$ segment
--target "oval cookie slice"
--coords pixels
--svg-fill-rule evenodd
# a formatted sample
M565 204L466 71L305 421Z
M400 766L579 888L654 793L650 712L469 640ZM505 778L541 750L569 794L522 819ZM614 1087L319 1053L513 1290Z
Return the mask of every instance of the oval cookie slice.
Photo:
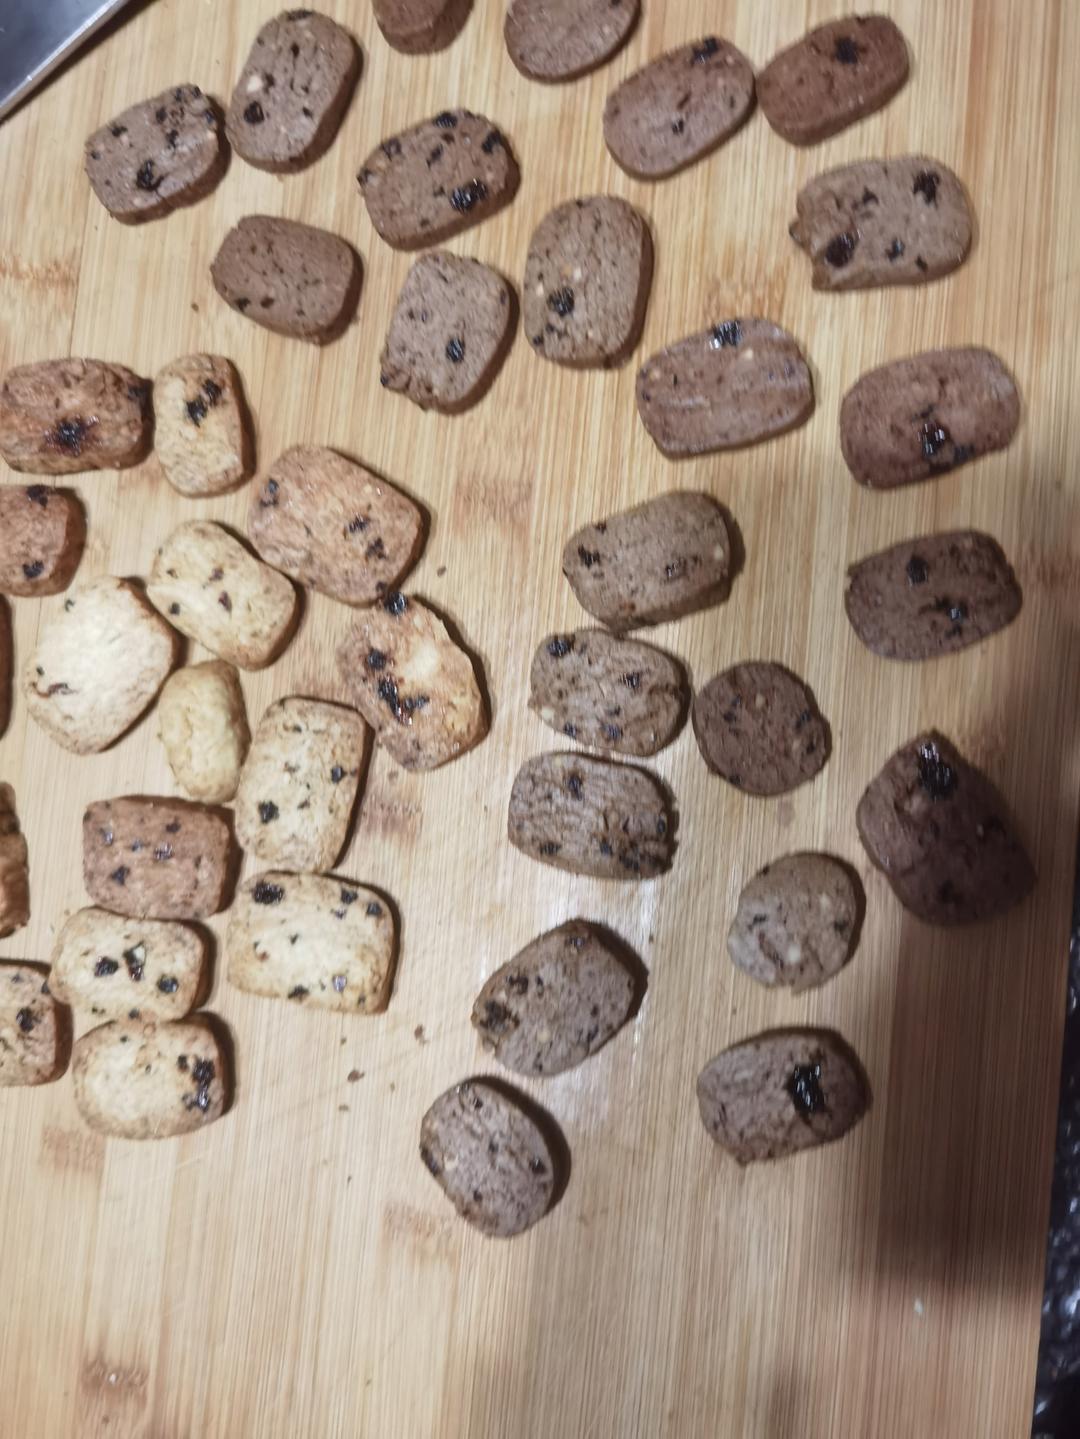
M814 777L825 764L830 750L829 730L805 684L782 666L768 661L738 664L711 679L694 699L692 715L695 738L710 770L735 787L755 795L770 796L790 791Z
M101 1020L127 1017L163 1020L183 1018L197 1004L202 986L206 946L198 931L185 924L119 916L92 906L76 912L66 921L55 943L51 959L50 986L55 997L75 1010Z
M802 189L797 198L797 215L789 233L812 260L812 284L818 290L845 290L896 284L920 284L954 271L966 258L972 239L972 215L964 189L954 172L932 158L918 155L885 160L859 162L822 174Z
M771 862L744 886L727 938L727 949L735 966L763 985L789 987L798 992L821 984L838 973L850 958L857 929L860 897L851 873L841 862L821 853L796 853Z
M729 42L710 36L661 55L625 80L608 98L603 118L605 144L619 165L630 174L648 179L662 178L681 170L718 147L743 123L753 104L755 91L753 70L745 56Z
M678 662L650 645L613 636L599 629L546 636L535 652L530 673L530 708L551 728L580 744L643 757L658 752L676 735L685 709L686 676Z
M586 922L575 919L535 939L488 979L474 1003L471 1020L483 1043L504 1066L520 1074L537 1077L560 1073L578 1064L602 1047L627 1019L634 1000L634 981L629 971L607 946L599 932Z
M529 78L543 82L559 82L573 79L599 66L618 50L628 37L638 18L640 0L511 0L504 24L504 38L509 55L517 69Z
M46 1083L57 1077L62 1070L69 1028L66 1017L53 996L45 973L31 966L0 962L0 1087L31 1086Z
M90 359L73 358L33 363L13 368L5 375L0 391L0 453L13 470L55 474L126 468L141 462L149 452L153 427L149 383L123 366Z
M730 539L722 507L710 497L697 492L673 492L585 527L573 534L563 552L563 571L582 607L611 629L621 631L662 622L725 600L728 594L731 557Z
M100 907L135 919L203 919L220 909L234 860L229 825L220 813L203 806L179 800L131 796L90 803L83 815L83 881L88 894Z
M741 1164L782 1157L839 1139L861 1119L869 1106L869 1087L857 1057L837 1034L809 1028L771 1031L731 1046L708 1063L697 1078L697 1096L702 1120L711 1137Z
M1016 384L998 356L987 349L965 348L926 352L882 366L865 374L845 396L840 411L840 446L849 469L859 484L885 489L945 474L985 453L1006 447L1015 433L1020 417L1020 402Z
M420 1159L464 1220L488 1236L507 1238L523 1232L544 1216L554 1199L557 1163L543 1131L518 1100L501 1089L480 1080L469 1080L445 1092L432 1104L421 1122Z
M73 1058L74 1096L83 1121L92 1129L108 1136L139 1140L173 1137L200 1129L222 1116L226 1099L226 1061L211 1027L195 1019L158 1024L137 1020L112 1021L83 1035L75 1044Z
M669 867L674 850L673 827L663 786L649 771L574 754L544 754L526 761L515 778L509 804L507 833L512 844L530 857L563 870L604 879L635 880L654 877Z
M894 22L884 15L846 17L817 27L799 41L780 52L758 76L757 89L762 110L773 129L794 144L809 144L824 139L883 106L904 85L909 67L906 41Z
M394 49L407 54L436 52L448 46L462 29L470 13L472 0L374 0L375 18L384 37Z
M954 531L907 540L849 567L844 599L847 616L862 642L872 651L889 659L916 661L954 652L985 639L1010 624L1021 608L1022 594L1011 567L995 539L975 531Z
M69 585L82 557L86 534L86 519L83 507L74 491L58 490L42 484L27 487L7 486L0 488L0 593L16 596L45 596L60 592Z
M662 452L673 458L745 446L773 437L805 422L813 408L814 398L811 374L793 336L767 319L731 319L682 340L651 356L638 373L636 388L637 407L644 426Z

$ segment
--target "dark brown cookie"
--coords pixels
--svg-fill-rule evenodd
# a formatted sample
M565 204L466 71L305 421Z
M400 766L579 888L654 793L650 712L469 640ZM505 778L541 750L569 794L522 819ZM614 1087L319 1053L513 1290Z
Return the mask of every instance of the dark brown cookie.
M462 29L471 11L473 0L374 0L375 17L383 36L394 49L408 54L437 52L448 46Z
M226 118L226 134L237 154L253 166L273 172L299 171L324 153L332 142L351 97L359 70L359 52L351 34L329 18L311 10L298 9L281 13L261 26L234 90Z
M86 536L85 512L75 492L34 485L26 488L9 486L0 489L0 593L18 596L38 596L55 594L67 588L81 560Z
M797 853L781 857L767 865L744 886L727 937L727 949L735 966L763 985L788 987L798 992L820 985L839 972L851 956L858 924L860 900L855 879L844 863L820 853Z
M824 767L830 751L829 729L806 685L783 666L768 661L738 664L711 679L695 698L692 711L693 728L700 750L710 769L738 789L756 795L771 796L789 791L813 778Z
M601 65L621 47L634 27L639 13L639 0L511 0L504 24L504 38L509 55L517 69L530 78L544 83L571 80Z
M1035 871L995 786L978 770L966 762L951 743L935 731L915 737L892 756L859 801L856 817L860 837L872 861L883 871L901 904L926 922L941 925L964 924L998 916L1020 902L1035 885Z
M752 108L755 90L753 69L743 53L726 41L710 36L659 56L629 77L609 96L603 115L604 139L611 154L626 172L647 179L663 178L677 172L716 149L740 127Z
M988 452L1006 447L1015 433L1020 417L1020 401L1015 382L997 355L983 348L962 348L926 352L888 364L864 374L843 399L840 414L840 444L847 465L857 481L872 488L886 489L944 474Z
M929 156L910 156L859 162L827 172L810 182L797 195L797 217L790 227L790 235L808 254L813 264L812 281L814 289L836 291L899 284L920 284L954 271L965 259L972 240L972 214L964 188L954 172Z
M713 498L697 492L673 492L576 531L563 551L563 571L583 608L613 630L623 631L668 620L723 601L728 595L732 548L723 510Z
M866 647L888 659L918 661L961 650L1005 628L1019 613L1023 595L1001 547L990 537L970 529L910 539L871 556L848 568L844 607L855 631Z
M907 46L902 34L892 20L882 15L844 17L815 28L799 41L778 53L758 77L757 90L762 110L773 129L794 144L811 144L828 137L882 107L904 85L909 69Z
M869 1086L859 1060L841 1038L829 1031L806 1028L767 1032L729 1047L712 1059L697 1078L697 1095L702 1120L711 1137L741 1164L786 1156L842 1138L864 1115L870 1104Z
M382 142L366 159L357 178L373 227L388 244L403 250L436 244L497 212L513 198L521 176L505 135L488 119L463 109L450 109Z
M112 912L137 918L194 919L206 918L221 908L232 859L232 844L227 822L211 808L168 798L127 797L90 803L83 816L83 881L94 902Z
M811 374L793 336L767 319L730 319L654 353L639 370L636 387L637 407L644 426L663 453L673 458L754 444L802 424L813 410L814 398Z
M123 366L90 359L75 358L31 363L8 370L0 387L0 454L14 470L38 473L57 474L128 467L140 463L149 452L153 431L150 383Z

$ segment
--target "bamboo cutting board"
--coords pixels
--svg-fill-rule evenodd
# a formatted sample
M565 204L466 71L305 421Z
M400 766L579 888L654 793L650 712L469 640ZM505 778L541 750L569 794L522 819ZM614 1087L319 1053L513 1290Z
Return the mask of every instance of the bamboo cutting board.
M81 171L82 138L129 102L190 79L223 100L274 0L157 0L0 129L0 365L73 353L125 362L146 375L191 349L217 350L239 365L257 422L261 468L290 443L331 443L385 473L430 509L431 539L410 587L448 612L482 660L494 708L490 738L444 771L410 776L374 753L356 834L338 872L387 889L404 916L398 984L386 1016L348 1021L238 994L218 974L210 1005L230 1026L236 1049L236 1103L223 1122L184 1142L106 1143L80 1127L69 1083L0 1095L0 1434L26 1436L368 1436L373 1439L679 1436L859 1439L1018 1436L1027 1430L1037 1341L1080 767L1077 603L1080 596L1077 184L1080 168L1080 8L1066 0L885 0L914 52L910 83L882 113L809 152L789 148L758 116L719 154L660 187L628 180L606 156L599 123L606 93L643 60L705 31L728 36L757 64L835 10L830 2L650 1L627 49L597 76L549 89L520 78L502 48L500 0L480 0L460 40L440 57L404 58L383 43L365 0L322 0L362 41L365 71L336 145L312 170L281 181L236 161L211 199L141 230L114 224L92 198ZM808 680L833 728L833 757L816 782L771 803L742 796L706 773L689 729L654 762L679 803L679 850L670 876L635 887L576 879L530 862L505 842L506 799L520 762L557 744L526 707L528 658L543 633L585 622L558 569L562 542L580 523L675 487L705 489L731 507L746 555L727 605L655 631L700 683L736 659L778 658ZM385 135L454 103L487 113L511 136L524 179L512 208L449 244L521 281L530 230L555 202L600 190L626 196L651 217L658 260L644 337L634 362L616 373L568 372L538 360L521 334L485 402L461 418L425 415L378 386L378 351L409 257L390 251L371 230L353 178L362 158ZM577 913L614 926L640 954L651 976L642 1012L597 1059L529 1090L563 1127L574 1166L562 1203L526 1237L486 1242L458 1221L416 1157L420 1116L439 1091L486 1070L467 1017L481 980L535 934ZM853 823L859 793L896 746L928 724L947 731L1004 789L1040 871L1036 896L1000 924L936 933L905 914L862 854ZM959 274L920 290L818 296L786 231L799 185L832 163L921 149L952 165L969 185L979 220L974 253ZM861 371L909 352L949 343L985 343L1003 355L1023 389L1024 421L1011 449L934 483L876 495L854 485L838 453L837 405ZM810 357L819 401L807 427L754 450L675 465L660 457L635 416L635 363L666 342L733 314L765 314L794 332ZM714 1147L698 1121L693 1080L717 1049L765 1027L804 1022L836 1026L863 1055L875 1093L871 1115L842 1145L742 1173ZM969 524L994 533L1018 568L1026 604L1009 631L957 657L912 668L880 661L859 646L841 612L845 565L910 534ZM80 813L92 798L173 789L152 714L108 754L78 760L55 747L17 705L0 749L0 777L14 782L31 853L33 918L0 955L46 961L62 918L81 905ZM858 955L833 984L802 998L762 991L731 969L722 941L742 883L773 855L821 846L858 865L868 896ZM345 234L364 256L365 283L356 325L324 352L268 335L229 311L211 290L209 261L230 224L250 211L298 217ZM207 515L242 527L246 494L197 503L176 496L150 462L134 472L76 477L91 520L82 574L146 575L155 545L182 519ZM349 611L310 596L299 636L274 668L243 680L251 717L286 693L338 696L332 656ZM59 601L13 603L19 660Z

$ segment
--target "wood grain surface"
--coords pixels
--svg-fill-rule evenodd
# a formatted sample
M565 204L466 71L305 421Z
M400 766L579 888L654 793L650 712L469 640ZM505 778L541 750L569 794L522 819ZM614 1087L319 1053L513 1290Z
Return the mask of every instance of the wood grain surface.
M241 370L257 422L260 471L290 443L331 443L387 474L430 510L431 540L411 587L450 615L482 660L494 710L489 740L440 772L411 776L374 753L355 836L338 872L391 893L404 921L396 991L384 1017L345 1020L233 992L218 974L210 1004L234 1036L238 1090L232 1112L201 1136L152 1144L105 1142L81 1128L69 1083L0 1095L0 1433L23 1436L404 1436L747 1436L855 1439L1021 1436L1028 1427L1039 1317L1078 792L1080 383L1076 181L1080 170L1080 7L1068 0L886 0L912 45L912 79L886 110L819 147L793 150L756 114L727 147L667 184L629 180L603 149L600 112L609 89L647 58L705 31L731 38L758 66L835 6L800 0L648 0L632 41L603 71L569 87L526 83L504 54L500 0L479 0L459 41L435 58L392 53L362 0L323 0L364 46L364 73L336 144L310 171L282 180L237 162L205 203L142 229L116 225L92 197L80 167L84 135L130 102L186 80L224 100L272 0L156 0L0 128L0 365L74 353L125 362L145 375L196 348L228 354ZM583 521L676 487L705 489L731 507L746 556L727 605L655 631L701 683L734 660L775 657L806 677L833 729L831 762L813 783L776 802L742 796L706 772L688 728L653 764L677 798L679 848L670 876L635 887L580 880L530 862L505 841L507 797L518 765L554 738L526 708L529 656L543 633L585 621L558 569L562 542ZM353 175L368 149L394 130L456 103L490 115L511 137L524 178L511 208L449 244L521 281L530 230L555 202L602 190L629 198L651 217L656 274L641 347L620 371L573 373L538 360L521 334L484 403L461 418L425 414L379 388L378 353L410 257L389 251L370 227ZM420 1116L437 1093L486 1064L468 1020L483 978L539 932L577 914L612 925L641 956L651 977L641 1013L597 1059L528 1091L556 1117L572 1152L572 1176L558 1208L524 1238L493 1243L460 1223L416 1157ZM858 845L853 812L863 788L896 745L932 723L986 769L1008 797L1040 872L1035 897L1000 924L936 933L903 912ZM811 292L808 262L786 235L798 186L832 163L924 149L959 171L975 200L978 240L961 272L928 288L835 296ZM854 485L838 452L840 396L866 368L926 347L973 342L996 348L1019 378L1025 411L1012 447L938 482L877 495ZM813 365L818 408L807 426L761 448L674 465L659 456L634 413L635 366L659 345L734 314L767 315L797 335ZM716 1050L759 1029L804 1021L836 1026L863 1055L875 1093L871 1115L842 1145L741 1172L714 1147L698 1120L693 1081ZM1025 607L1009 631L957 657L909 668L863 650L841 611L846 564L914 533L969 524L996 535L1019 570ZM31 852L33 920L0 954L47 961L58 925L81 903L80 813L92 798L172 789L153 713L109 753L81 760L59 750L17 705L0 749L0 778L14 782ZM859 867L868 907L857 957L834 983L802 998L760 990L729 965L723 939L743 882L773 855L822 846ZM211 288L208 264L230 224L250 211L287 215L334 229L357 244L366 272L357 322L325 352L266 334L227 309ZM242 526L247 494L200 502L175 495L151 461L133 472L76 477L91 519L83 574L146 575L155 546L181 519L209 516ZM349 610L309 595L300 634L273 669L243 679L250 715L287 693L339 696L332 655ZM19 661L61 599L13 604Z

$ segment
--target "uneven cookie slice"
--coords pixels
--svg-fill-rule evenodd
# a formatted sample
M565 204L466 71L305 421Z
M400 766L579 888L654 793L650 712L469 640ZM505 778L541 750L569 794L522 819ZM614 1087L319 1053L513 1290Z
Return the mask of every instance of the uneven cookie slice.
M954 926L999 916L1023 900L1035 884L1035 870L1010 820L1003 798L993 784L936 731L913 738L891 757L860 799L856 814L859 835L873 863L884 872L900 903L927 923Z
M247 534L263 559L298 582L348 604L369 605L394 588L417 560L423 541L424 520L420 508L397 489L362 466L325 447L306 446L289 449L276 460L264 482L256 490L248 513Z
M504 24L504 38L509 55L517 69L529 78L543 82L555 82L571 80L601 65L623 45L637 22L640 0L511 0Z
M403 393L422 409L432 407L450 414L474 404L486 391L506 353L511 335L512 310L509 287L498 272L476 261L441 252L426 254L414 263L399 294L380 361L382 386Z
M791 236L808 254L813 264L812 281L814 289L838 291L896 284L920 284L954 271L966 258L972 239L972 216L965 190L956 175L938 161L920 154L883 160L857 162L828 172L811 181L797 195L797 217L790 227Z
M621 631L662 622L723 601L728 595L731 558L730 538L721 506L709 496L695 492L673 492L576 531L563 551L563 571L582 607L612 630Z
M476 745L488 731L487 710L471 657L454 641L439 617L419 601L394 590L377 606L361 612L337 652L337 663L349 698L375 731L377 739L403 768L424 770L437 767Z
M113 912L139 919L203 919L215 913L222 906L232 861L232 843L227 821L208 807L166 798L125 797L90 803L83 816L83 875L85 887L95 903Z
M472 0L374 0L375 17L383 36L394 49L407 54L436 52L445 48L452 42L463 27L471 11Z
M384 1010L389 1001L396 944L395 922L385 900L373 891L331 876L270 871L246 881L240 888L230 914L225 946L229 983L242 990L265 997L289 999L315 1008L372 1014Z
M806 685L783 666L768 661L739 664L713 677L695 697L692 712L693 727L698 746L709 768L730 784L750 794L769 796L786 792L812 779L824 766L830 751L829 729Z
M58 593L69 585L82 557L86 535L86 516L82 505L74 491L59 490L43 485L0 488L0 593L18 596L43 596Z
M445 1092L431 1106L421 1122L420 1155L424 1164L464 1220L488 1236L507 1238L523 1232L544 1216L554 1200L556 1181L556 1159L544 1131L525 1107L527 1101L481 1080L469 1080Z
M227 491L252 471L252 445L249 421L238 374L229 360L219 356L197 354L179 358L162 369L154 379L155 451L169 483L182 494L192 496L215 495Z
M206 944L198 932L186 924L125 918L91 906L72 914L59 933L53 950L49 982L53 996L76 1011L102 1019L136 1018L165 1020L183 1018L196 1006L203 986Z
M669 868L674 850L673 825L664 788L650 772L635 767L614 764L577 754L544 754L525 761L515 778L509 804L507 833L512 844L530 857L560 869L604 879L631 880L651 878Z
M0 1087L31 1086L49 1082L62 1071L69 1026L52 993L44 972L34 967L21 964L0 963Z
M331 869L345 845L358 788L366 731L361 715L343 706L292 696L272 704L260 719L241 775L235 808L238 835L243 845L261 861L301 871Z
M875 653L891 659L916 661L954 652L978 642L1006 627L1020 611L1023 597L1013 571L996 540L971 529L909 539L871 556L848 568L844 601L847 616L862 642Z
M611 154L626 172L645 179L660 179L679 171L716 149L740 127L753 106L755 90L754 72L747 58L731 43L711 36L662 54L623 81L609 97L603 115L604 139Z
M767 865L744 886L727 937L727 949L735 966L763 985L788 987L798 992L817 986L838 974L852 954L858 923L861 899L851 870L830 856L817 853L797 853L781 857Z
M802 1028L767 1032L729 1047L709 1062L697 1078L697 1096L702 1120L711 1137L741 1164L786 1156L842 1138L864 1115L870 1104L869 1086L859 1060L843 1040L831 1031Z
M803 424L813 410L814 398L811 374L796 341L787 331L765 319L731 319L673 344L651 356L640 369L636 385L637 407L644 426L663 453L674 458L755 444Z
M49 474L125 468L139 463L149 453L152 431L150 384L125 367L95 360L74 358L32 363L9 370L0 386L0 453L13 470Z
M26 841L21 831L16 810L15 793L10 784L0 782L0 939L27 925L30 915L28 853Z
M7 600L0 595L0 738L4 734L10 721L14 664L13 635L10 606Z
M894 21L883 15L844 17L812 29L804 38L780 52L758 76L757 91L760 105L771 127L794 144L812 144L836 133L885 105L907 80L909 65L906 41Z
M226 1103L226 1060L211 1027L197 1019L158 1024L147 1020L118 1020L101 1026L82 1036L74 1046L73 1071L75 1102L86 1125L107 1136L139 1140L172 1137L200 1130L221 1116Z
M653 252L649 228L643 216L629 203L611 196L594 196L568 201L547 214L532 235L526 263L523 294L523 324L532 346L544 358L575 367L614 366L625 360L640 338L652 278Z
M251 165L274 173L299 171L323 154L331 145L351 97L359 71L361 57L350 33L323 14L303 9L283 12L261 26L234 90L226 117L226 134L236 153Z
M255 558L223 526L207 521L191 521L176 527L156 553L146 590L152 603L178 629L220 657L246 670L261 668L275 658L290 637L297 606L297 596L288 579Z
M849 469L860 484L883 489L943 475L981 455L1007 446L1019 425L1020 402L1016 384L997 354L982 348L961 348L926 352L888 364L864 374L843 399L840 414L841 449Z
M158 705L159 733L171 771L178 785L192 798L209 803L227 803L235 796L241 768L251 740L243 694L235 667L220 659L185 667L173 673L163 687Z
M548 635L536 649L530 672L530 708L550 727L576 742L620 753L642 756L655 754L675 737L686 707L687 685L685 672L677 661L651 645L617 637L600 630L579 630L573 633Z
M211 273L216 291L235 311L276 333L322 345L342 334L355 313L361 285L361 263L349 243L329 232L291 220L256 215L243 218L226 236L212 264Z
M51 615L23 669L22 688L31 717L59 744L80 755L106 749L138 719L158 692L176 659L176 636L130 582L105 575L75 588Z
M195 84L183 84L134 105L90 136L85 145L84 162L87 175L98 199L115 218L126 223L136 223L160 217L211 192L224 172L227 153L222 145L218 114L213 104Z
M472 1008L472 1023L485 1047L493 1051L496 1059L514 1072L535 1077L557 1074L575 1066L602 1047L628 1018L635 996L634 978L593 925L576 919L538 937L487 979Z
M460 108L445 111L383 141L365 160L357 179L372 224L383 240L396 248L410 249L435 244L497 212L513 198L521 176L505 135L485 117Z

